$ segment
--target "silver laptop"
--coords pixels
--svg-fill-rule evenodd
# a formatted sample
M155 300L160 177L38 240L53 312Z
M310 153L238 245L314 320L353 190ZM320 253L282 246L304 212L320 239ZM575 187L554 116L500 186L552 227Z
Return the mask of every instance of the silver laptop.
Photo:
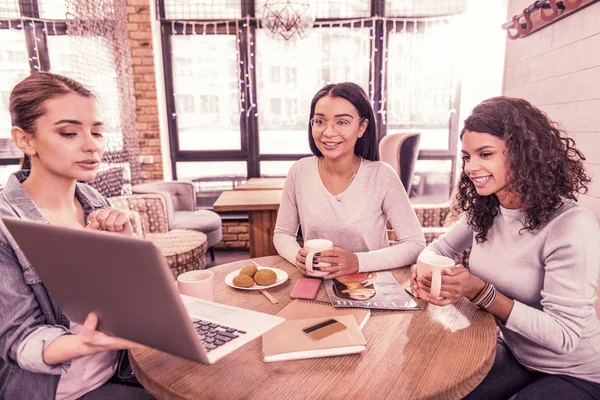
M171 273L160 250L149 241L103 232L72 229L12 218L1 218L24 254L38 273L44 283L70 320L82 324L89 312L96 312L99 318L99 330L187 359L208 364L213 363L284 321L281 317L179 295Z

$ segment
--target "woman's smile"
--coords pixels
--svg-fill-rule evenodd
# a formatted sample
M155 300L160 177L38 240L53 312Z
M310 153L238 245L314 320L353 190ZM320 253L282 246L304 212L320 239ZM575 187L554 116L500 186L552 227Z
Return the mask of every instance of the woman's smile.
M323 146L328 150L333 150L337 148L341 143L341 142L326 141L322 141Z
M479 188L484 186L492 179L492 175L486 175L484 176L472 177L470 178L473 182L475 186Z

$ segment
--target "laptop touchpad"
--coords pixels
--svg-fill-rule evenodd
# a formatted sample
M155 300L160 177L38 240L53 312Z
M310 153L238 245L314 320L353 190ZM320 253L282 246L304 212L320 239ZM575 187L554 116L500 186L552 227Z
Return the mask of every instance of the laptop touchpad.
M218 320L232 313L236 311L229 308L227 308L200 302L190 302L185 305L190 315L198 318L213 319Z

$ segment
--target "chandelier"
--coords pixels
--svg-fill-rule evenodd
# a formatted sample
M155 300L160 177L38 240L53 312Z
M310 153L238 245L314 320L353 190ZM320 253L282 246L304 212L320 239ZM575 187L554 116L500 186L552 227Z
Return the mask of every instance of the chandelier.
M263 28L267 30L272 38L283 38L286 40L294 40L307 37L310 33L316 19L313 0L265 0L257 15L260 19Z

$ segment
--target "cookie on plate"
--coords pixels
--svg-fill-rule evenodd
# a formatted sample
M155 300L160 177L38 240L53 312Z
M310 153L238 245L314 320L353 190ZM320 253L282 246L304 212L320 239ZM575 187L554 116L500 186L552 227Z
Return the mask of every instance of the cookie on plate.
M254 285L254 281L250 276L243 274L238 274L240 275L234 277L232 281L234 286L248 288L248 287L252 287Z
M257 271L257 272L254 276L254 281L258 284L264 286L270 285L275 283L277 279L277 276L275 272L269 269L262 269Z
M258 270L256 266L252 265L249 265L243 268L242 268L239 274L241 275L242 274L247 275L252 278L253 278L256 273Z

